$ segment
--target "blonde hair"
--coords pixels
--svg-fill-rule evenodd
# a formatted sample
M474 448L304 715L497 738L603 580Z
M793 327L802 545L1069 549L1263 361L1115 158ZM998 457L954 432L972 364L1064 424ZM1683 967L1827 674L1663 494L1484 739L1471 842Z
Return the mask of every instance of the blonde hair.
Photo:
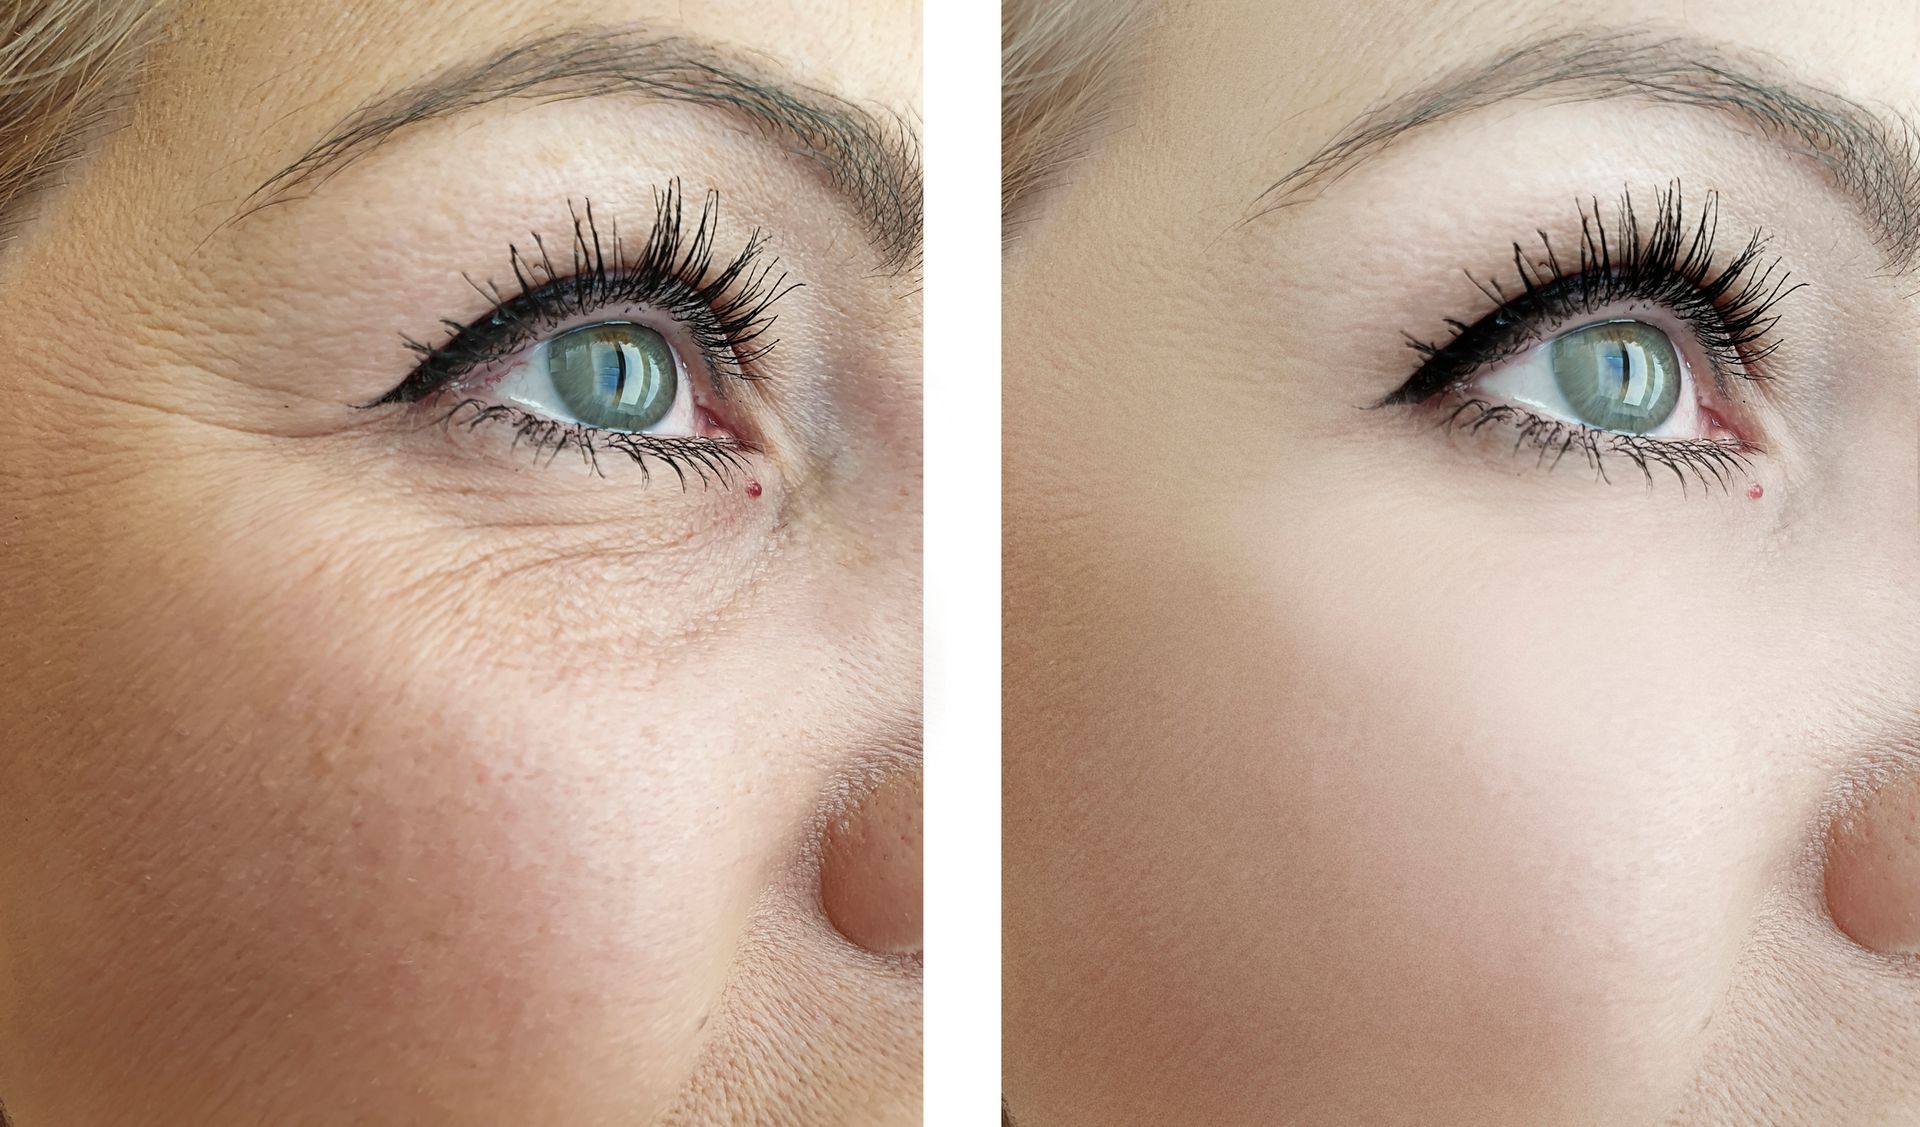
M133 83L144 35L161 0L0 0L0 239L18 220L23 202L46 187L61 166L80 156Z
M1090 133L1104 121L1121 93L1127 63L1149 9L1144 0L1004 0L1003 15L1002 208L1009 231L1019 212L1058 178L1063 168L1084 152Z

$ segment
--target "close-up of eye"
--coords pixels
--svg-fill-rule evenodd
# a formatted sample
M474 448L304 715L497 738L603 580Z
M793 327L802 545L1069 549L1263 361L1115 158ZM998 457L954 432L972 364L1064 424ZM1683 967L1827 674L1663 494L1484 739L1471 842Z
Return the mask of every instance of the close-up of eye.
M1498 277L1477 284L1496 308L1476 321L1448 319L1454 335L1443 343L1407 340L1421 361L1417 371L1379 405L1408 404L1439 412L1450 432L1507 434L1540 465L1559 467L1569 453L1604 480L1609 457L1623 457L1651 481L1660 466L1681 480L1726 487L1761 449L1752 405L1779 344L1780 304L1802 287L1767 249L1765 233L1754 232L1724 266L1717 262L1718 196L1709 194L1698 218L1689 223L1681 190L1675 185L1658 193L1656 220L1643 228L1630 195L1622 197L1611 230L1597 203L1582 208L1577 258L1561 259L1545 231L1534 246L1513 244L1511 282Z
M601 452L623 455L646 470L650 463L670 469L680 482L726 485L754 451L740 383L769 378L777 339L773 332L781 299L800 288L779 266L764 232L754 230L737 255L715 262L719 194L710 191L696 216L687 213L676 181L659 192L651 232L630 263L617 226L603 233L589 203L573 213L567 256L558 264L540 235L532 236L533 254L510 248L510 268L517 291L508 297L494 281L471 287L495 307L472 323L445 322L451 336L435 346L406 339L419 365L378 403L416 403L440 421L473 430L504 422L515 443L548 462L570 450L602 475Z

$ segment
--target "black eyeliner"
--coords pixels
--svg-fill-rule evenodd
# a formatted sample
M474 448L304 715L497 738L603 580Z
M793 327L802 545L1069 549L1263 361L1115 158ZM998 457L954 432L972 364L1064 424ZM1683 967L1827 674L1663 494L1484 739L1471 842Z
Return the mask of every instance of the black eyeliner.
M1630 191L1622 194L1611 236L1596 198L1580 206L1579 259L1572 269L1564 268L1546 231L1538 232L1540 259L1531 258L1522 243L1513 243L1513 267L1520 289L1512 294L1497 281L1472 280L1497 308L1472 324L1448 318L1454 336L1436 344L1407 335L1407 346L1425 358L1417 372L1375 406L1424 403L1451 389L1463 388L1480 369L1516 354L1554 330L1620 302L1641 301L1666 307L1688 323L1711 361L1715 382L1724 392L1731 378L1763 379L1756 369L1776 348L1777 303L1806 283L1794 283L1778 258L1766 260L1767 236L1758 229L1724 267L1714 263L1719 197L1710 191L1697 223L1686 223L1680 185L1676 182L1657 194L1654 223L1643 236Z
M716 394L725 398L730 380L759 378L755 366L778 342L768 335L777 317L771 306L801 283L789 282L768 250L768 238L756 227L739 254L717 268L714 261L719 199L717 191L707 192L696 223L689 232L677 179L656 194L655 224L634 263L624 264L617 226L603 240L589 200L581 210L568 206L571 223L570 262L558 264L537 232L532 256L510 245L509 261L518 289L509 297L495 283L470 283L496 307L472 323L443 322L453 334L436 347L405 337L405 346L421 360L400 384L371 405L414 402L430 398L476 368L510 357L565 320L617 305L656 307L675 318L698 348Z

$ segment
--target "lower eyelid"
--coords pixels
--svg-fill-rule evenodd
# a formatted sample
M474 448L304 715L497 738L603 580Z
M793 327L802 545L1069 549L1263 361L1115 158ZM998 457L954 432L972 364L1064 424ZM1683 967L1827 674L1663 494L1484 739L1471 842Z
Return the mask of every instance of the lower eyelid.
M1439 428L1449 435L1491 440L1534 468L1561 472L1578 466L1608 485L1633 480L1679 486L1684 494L1695 488L1727 494L1754 476L1753 459L1760 451L1740 443L1687 439L1668 439L1608 432L1539 415L1521 408L1455 393L1443 405L1426 407L1439 413Z
M511 404L462 397L433 404L423 400L408 406L417 430L426 434L444 432L439 441L498 441L497 451L521 451L537 467L577 462L598 477L614 480L616 470L628 462L637 467L644 483L658 478L691 489L743 490L751 499L760 497L765 473L754 464L761 451L751 443L729 436L628 433L562 423Z

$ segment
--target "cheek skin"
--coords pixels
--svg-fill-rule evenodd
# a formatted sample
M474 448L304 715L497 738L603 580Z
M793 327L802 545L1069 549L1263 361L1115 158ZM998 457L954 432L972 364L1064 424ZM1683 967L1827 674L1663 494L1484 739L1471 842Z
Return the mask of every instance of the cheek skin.
M47 544L22 629L37 642L32 664L7 663L0 731L30 734L0 759L0 786L23 823L0 863L0 942L11 976L0 1017L0 1085L21 1123L108 1123L139 1106L170 1122L228 1123L209 1109L235 1105L258 1121L295 1123L349 1100L356 1122L589 1123L657 1115L692 1069L757 890L807 803L753 737L714 718L761 714L698 680L723 642L654 668L591 662L562 680L502 622L478 642L450 629L466 621L426 597L426 580L366 554L366 545L410 543L369 508L335 526L336 508L280 479L274 513L237 532L179 508L179 497L204 497L214 512L252 512L234 473L185 482L157 469L97 519L120 534L78 538L96 549L84 567L65 567ZM647 706L697 700L713 712Z
M1826 905L1837 927L1863 947L1886 954L1909 955L1920 953L1920 776L1909 774L1879 788L1858 811L1838 822L1828 837L1825 872Z
M194 1120L221 1101L221 1077L250 1077L249 1105L273 1088L267 1118L289 1123L351 1090L367 1114L411 1121L595 1122L614 1108L651 1114L692 1067L699 1029L718 994L743 912L752 845L724 826L693 834L698 795L645 786L644 772L580 762L577 747L538 746L498 714L474 724L371 722L333 738L316 736L325 715L352 708L350 692L276 718L253 717L242 740L197 709L179 713L180 739L119 719L108 747L48 747L49 757L92 761L44 787L41 828L0 882L9 903L23 908L7 922L5 942L28 985L13 994L8 1100L52 1113L22 1122L115 1122L116 1108L153 1105ZM233 687L244 697L297 698L304 689L270 671ZM242 698L205 702L244 715ZM728 875L688 882L688 871ZM165 696L192 686L158 683Z
M1299 441L1311 480L1279 473L1205 493L1177 474L1099 483L1131 504L1117 513L1064 489L1043 492L1053 523L1025 514L1028 528L1071 527L1075 536L1015 540L1008 603L1038 608L1008 644L1010 667L1049 672L1008 687L1008 1101L1036 1121L1375 1122L1654 1122L1683 1086L1738 950L1777 812L1723 782L1743 775L1723 718L1699 706L1699 677L1685 646L1650 648L1634 662L1599 661L1564 639L1602 637L1637 577L1661 593L1688 590L1685 571L1603 570L1571 600L1561 576L1593 573L1588 540L1537 538L1518 562L1459 505L1426 507ZM1073 577L1080 595L1021 582L1033 574ZM1702 636L1718 626L1712 606L1694 612ZM1677 714L1695 718L1681 731L1658 721ZM1653 617L1681 620L1677 601Z

